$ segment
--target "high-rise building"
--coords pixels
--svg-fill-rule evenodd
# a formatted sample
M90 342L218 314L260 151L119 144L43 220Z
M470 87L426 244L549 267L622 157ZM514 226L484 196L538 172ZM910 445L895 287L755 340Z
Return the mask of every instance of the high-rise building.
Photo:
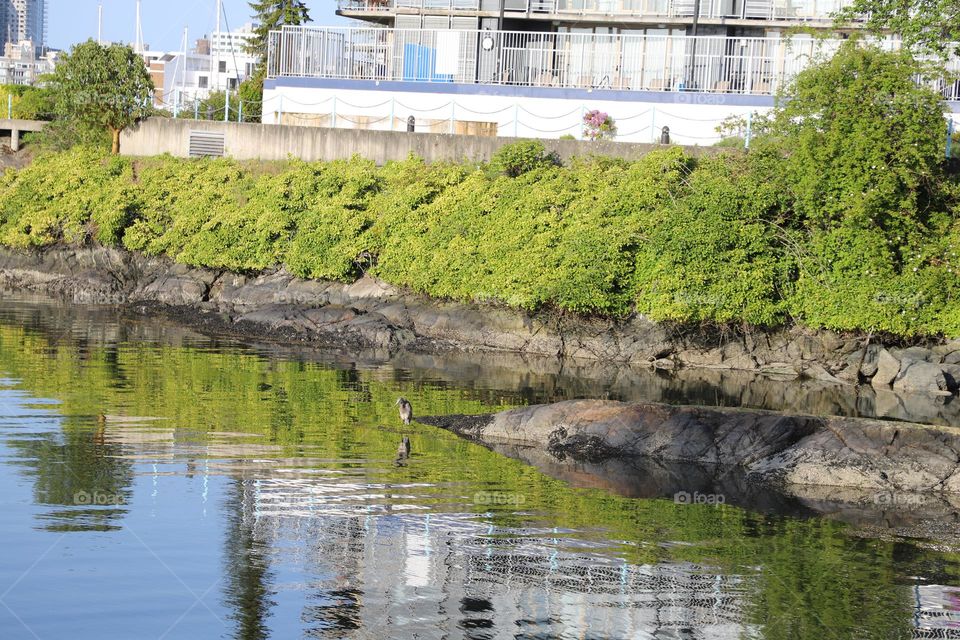
M0 0L0 47L4 46L9 43L16 44L26 41L32 42L37 56L42 55L46 48L47 32L47 0Z

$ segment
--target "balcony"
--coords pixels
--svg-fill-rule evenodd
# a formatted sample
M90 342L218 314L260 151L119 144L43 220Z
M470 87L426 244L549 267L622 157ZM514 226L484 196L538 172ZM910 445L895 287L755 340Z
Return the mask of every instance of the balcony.
M268 76L449 84L461 84L621 92L618 99L630 99L626 91L681 91L770 96L817 58L829 56L843 41L798 37L792 39L579 34L494 31L286 27L269 35ZM931 84L949 100L960 100L960 83L941 81ZM960 66L955 58L950 63L950 71L956 76ZM882 41L887 48L897 46L895 41Z
M520 12L535 18L569 20L589 18L596 20L632 18L643 19L691 19L694 12L695 0L505 0L505 10L512 13ZM832 22L832 14L848 4L850 0L701 0L699 18L709 20L756 20L796 22ZM345 14L370 13L394 13L405 10L416 10L428 13L481 12L481 0L338 0L338 9ZM499 13L487 11L491 15Z

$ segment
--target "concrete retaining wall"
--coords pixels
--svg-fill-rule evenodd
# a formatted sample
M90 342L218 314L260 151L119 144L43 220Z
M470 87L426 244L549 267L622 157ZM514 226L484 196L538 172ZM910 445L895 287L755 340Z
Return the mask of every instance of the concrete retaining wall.
M403 160L412 153L429 161L487 161L502 146L516 142L516 139L458 135L319 128L152 118L122 134L121 153L133 156L151 156L167 153L177 157L188 157L190 132L199 131L224 134L226 155L239 160L283 160L293 157L308 161L346 159L356 155L371 159L380 164L393 160ZM548 150L556 151L562 159L593 154L630 159L640 158L658 145L612 142L596 142L569 140L542 140ZM710 152L710 147L686 147L692 153Z

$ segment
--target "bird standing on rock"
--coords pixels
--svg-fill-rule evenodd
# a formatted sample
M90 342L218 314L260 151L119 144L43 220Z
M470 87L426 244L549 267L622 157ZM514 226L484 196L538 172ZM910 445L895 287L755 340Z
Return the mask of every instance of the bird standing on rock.
M402 397L400 397L394 405L399 406L399 415L404 424L409 424L413 416L412 406L408 400Z

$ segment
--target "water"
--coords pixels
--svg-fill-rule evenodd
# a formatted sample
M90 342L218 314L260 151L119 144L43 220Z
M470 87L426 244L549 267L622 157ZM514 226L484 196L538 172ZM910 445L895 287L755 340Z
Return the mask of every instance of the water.
M592 488L576 488L516 461L427 426L400 426L392 403L400 394L410 398L418 414L476 413L580 395L726 403L775 398L838 412L857 410L857 401L819 388L750 382L736 392L730 379L665 378L652 373L549 370L548 364L499 358L408 356L385 363L377 354L302 353L203 337L161 321L123 319L110 309L82 309L5 296L0 314L0 639L339 638L889 638L960 637L960 547L955 540L883 536L830 518L754 512L729 505L683 505L666 498L636 499ZM412 458L397 462L396 447L404 433L412 439Z

